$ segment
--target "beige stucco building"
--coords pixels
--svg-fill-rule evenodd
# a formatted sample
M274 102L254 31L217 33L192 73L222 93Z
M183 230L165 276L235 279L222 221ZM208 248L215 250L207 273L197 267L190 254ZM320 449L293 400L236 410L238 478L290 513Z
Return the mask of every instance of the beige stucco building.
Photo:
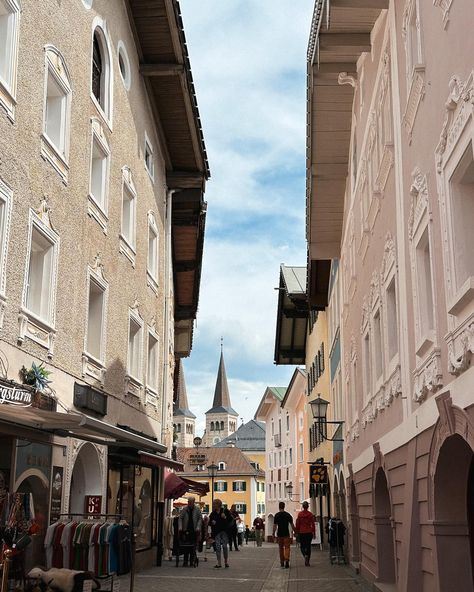
M40 534L59 512L84 514L86 495L98 496L101 513L119 513L137 529L138 565L156 560L163 499L163 467L170 464L175 360L190 353L199 288L206 205L202 197L209 173L178 2L174 0L115 2L92 0L57 1L1 0L0 9L0 323L2 392L28 388L19 385L19 369L41 363L50 373L45 396L28 407L5 395L0 402L0 466L10 491L32 492L43 517ZM60 478L62 492L53 512L50 499L52 474ZM18 454L20 438L29 442Z
M312 308L323 307L334 317L335 303L330 300L331 272L339 274L341 359L343 392L345 477L350 519L350 560L368 579L400 591L421 590L473 590L473 432L473 306L472 223L474 212L473 38L469 31L473 16L472 4L465 0L424 2L420 0L327 3L316 1L308 54L308 203L309 301Z

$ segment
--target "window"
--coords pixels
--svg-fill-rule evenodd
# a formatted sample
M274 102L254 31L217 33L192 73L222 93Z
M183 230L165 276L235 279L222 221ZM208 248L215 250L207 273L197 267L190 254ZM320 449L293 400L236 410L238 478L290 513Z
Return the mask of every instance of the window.
M234 481L233 484L233 491L246 491L246 482L244 481Z
M31 233L31 242L29 254L26 299L25 303L28 310L33 313L37 317L48 324L52 324L53 313L52 304L54 287L54 269L56 253L55 245L51 238L41 230L38 226L34 224Z
M0 297L5 294L6 268L6 262L8 241L10 222L10 214L12 199L12 191L0 178ZM3 323L3 320L0 315L0 327Z
M388 357L391 361L398 352L398 333L397 310L396 288L395 281L395 277L393 277L386 291L387 324ZM354 371L354 377L355 375L355 369Z
M370 335L368 330L363 338L363 351L364 373L364 387L366 399L370 396L372 383L371 361Z
M223 481L216 481L214 484L214 491L217 492L226 492L227 490L227 482Z
M141 366L141 354L142 332L142 325L138 318L133 315L129 316L129 332L128 355L128 372L129 376L140 382Z
M130 90L131 82L131 69L127 51L125 46L123 42L119 40L118 47L118 55L119 69L122 80L127 91Z
M214 431L214 422L211 422L210 425L210 431Z
M149 331L148 336L147 368L147 387L156 393L158 390L158 384L159 352L159 348L158 337L153 332Z
M125 183L124 182L122 190L122 228L121 237L134 252L135 250L136 204L136 195L129 184Z
M286 419L286 431L289 432L290 428L290 420L289 415L287 412Z
M247 512L247 505L243 503L236 503L236 511L240 514L246 514Z
M286 466L288 464L287 461L287 451L285 448L284 453L284 465Z
M226 470L226 463L221 461L221 462L218 463L218 469L219 471L223 471Z
M108 179L109 157L110 152L106 143L99 125L93 121L92 145L91 154L90 179L90 197L103 213L107 213L107 189Z
M433 295L431 265L430 245L428 227L426 227L421 237L416 246L415 253L418 295L418 311L420 326L420 336L422 340L427 338L428 335L434 328Z
M151 143L147 135L145 133L145 140L144 157L145 167L149 175L152 180L154 179L154 163L153 148Z
M303 462L304 460L304 451L303 444L301 441L299 444L299 462Z
M153 212L149 212L148 217L148 248L147 269L147 273L149 284L152 287L156 289L158 284L158 250L159 246L158 235L158 230Z
M112 66L109 45L107 38L105 23L97 18L94 22L99 23L94 29L92 44L91 84L91 95L101 114L105 117L107 121L111 120L112 110Z
M376 311L373 319L374 323L374 345L375 367L375 378L377 382L383 375L383 362L382 329L381 322L380 309Z
M289 451L289 465L291 466L293 462L292 448L290 448Z
M17 60L18 52L18 39L20 8L17 0L0 0L0 102L5 108L10 117L13 117L15 105Z
M89 289L88 306L87 327L86 352L98 361L103 361L105 357L104 336L105 338L105 304L106 290L105 286L96 279L89 273Z
M272 466L272 455L273 454L269 453L269 467L271 470Z
M304 487L304 483L302 480L300 483L300 500L304 500L305 498L304 492L305 493Z
M420 55L419 20L417 1L415 0L410 4L412 4L407 15L406 37L407 55L407 75L410 80L415 66L421 62Z
M282 498L282 485L280 482L278 485L278 494L280 501Z
M455 254L454 260L455 266L456 289L459 290L468 279L474 276L474 235L472 228L474 221L474 165L473 146L471 141L464 152L449 181L452 209L452 234L454 241L453 249Z
M45 88L44 109L43 134L41 150L43 155L62 176L63 180L67 181L67 169L65 165L68 159L69 145L69 129L71 89L67 67L59 51L51 46L46 46L45 50L46 56Z

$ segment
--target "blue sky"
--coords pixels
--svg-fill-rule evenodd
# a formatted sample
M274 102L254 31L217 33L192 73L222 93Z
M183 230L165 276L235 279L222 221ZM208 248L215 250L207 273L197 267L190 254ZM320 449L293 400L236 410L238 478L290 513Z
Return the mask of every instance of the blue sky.
M306 261L304 217L305 193L306 57L306 50L314 0L180 0L182 13L212 176L205 191L208 208L200 301L192 354L184 363L190 407L198 417L198 434L204 430L204 413L211 406L220 352L220 337L224 336L224 352L231 396L233 406L247 422L252 417L267 385L286 386L294 367L278 367L273 364L278 282L280 264L304 265Z

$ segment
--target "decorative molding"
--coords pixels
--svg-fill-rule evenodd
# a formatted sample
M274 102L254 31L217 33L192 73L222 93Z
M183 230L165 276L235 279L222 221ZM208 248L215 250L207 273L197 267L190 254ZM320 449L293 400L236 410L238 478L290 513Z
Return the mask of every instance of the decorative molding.
M409 218L409 237L412 242L414 236L423 216L429 205L427 180L426 175L423 174L417 166L412 173L412 184L410 188L410 194L412 198L411 208Z
M363 298L362 308L362 312L360 332L362 334L364 334L368 325L369 325L370 319L370 306L367 295Z
M96 256L95 255L94 260L91 266L90 265L90 270L99 278L103 281L105 282L107 281L104 274L104 266L102 262L102 257L100 252L98 252Z
M137 399L141 399L143 387L142 383L130 375L126 373L124 381L124 387L125 393L137 398Z
M401 372L400 365L397 365L390 376L381 386L377 392L366 404L362 411L362 427L365 428L376 419L377 415L392 405L395 398L399 397L402 392L401 381Z
M132 306L130 308L131 313L133 314L140 319L140 323L142 320L142 318L140 314L139 309L140 304L138 298L138 296L136 295Z
M380 303L381 299L380 284L380 275L378 271L374 269L372 276L370 284L369 297L369 304L372 309L376 307Z
M384 248L384 253L382 261L381 272L381 277L384 283L390 278L393 269L396 265L396 248L394 240L390 232L387 232L386 236Z
M356 89L358 84L357 79L356 77L348 74L348 73L344 71L339 73L338 78L338 84L341 85L349 85Z
M441 365L441 353L439 348L433 348L430 354L413 372L414 382L413 400L419 403L423 402L427 397L428 395L433 393L440 389L443 385Z
M55 233L56 231L52 223L51 216L52 211L48 203L48 198L45 194L42 200L38 209L34 211L38 218L44 226Z
M389 174L394 162L393 149L391 145L385 145L383 151L382 159L381 160L378 173L375 182L377 187L381 194L383 194L388 178Z
M448 334L447 338L448 352L448 371L455 376L459 375L469 368L474 350L474 325L473 314L453 332Z
M411 80L407 103L403 119L403 125L409 139L411 143L412 134L415 121L419 106L421 101L424 97L425 93L425 65L416 65L414 68Z
M443 14L442 19L443 24L443 28L446 29L449 22L449 14L450 10L453 0L433 0L433 5L441 9Z
M82 359L82 375L83 377L87 376L92 378L98 382L103 385L105 383L106 369L103 363L96 359L86 352L83 352Z

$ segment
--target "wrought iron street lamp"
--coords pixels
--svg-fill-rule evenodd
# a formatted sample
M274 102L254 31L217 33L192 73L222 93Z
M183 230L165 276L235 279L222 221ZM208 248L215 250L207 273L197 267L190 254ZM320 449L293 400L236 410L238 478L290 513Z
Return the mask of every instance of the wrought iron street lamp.
M291 502L292 501L299 501L297 498L300 496L296 496L296 498L294 498L292 497L293 493L293 485L291 481L285 485L285 487L287 495Z
M209 477L211 478L211 512L214 499L214 479L218 470L218 466L216 464L207 465Z
M321 398L319 393L317 398L309 402L311 409L320 436L323 440L334 441L332 442L338 441L342 442L344 438L337 438L335 437L339 427L343 425L344 421L327 421L327 411L329 402ZM337 427L332 437L327 436L327 424L338 426Z

